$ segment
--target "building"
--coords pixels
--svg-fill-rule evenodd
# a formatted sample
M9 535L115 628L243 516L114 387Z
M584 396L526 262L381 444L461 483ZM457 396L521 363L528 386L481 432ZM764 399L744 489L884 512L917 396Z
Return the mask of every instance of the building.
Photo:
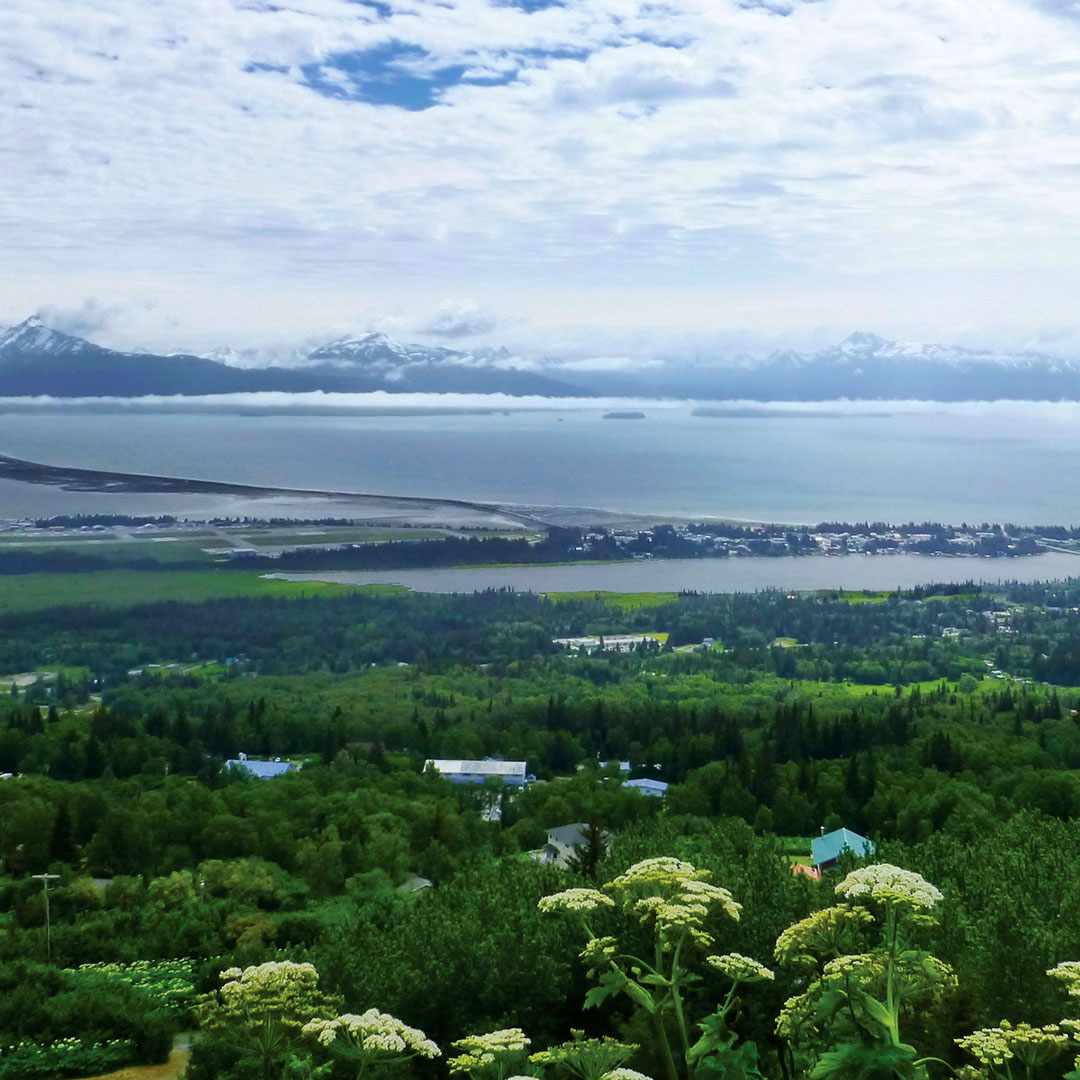
M845 828L841 828L813 839L811 845L811 855L814 866L820 870L835 866L844 851L848 850L858 857L873 856L876 846L866 838Z
M525 761L505 761L488 759L480 760L454 759L428 759L425 763L425 772L429 767L435 769L444 777L454 783L482 784L490 778L500 779L509 786L524 787L528 779Z
M641 778L625 781L623 786L636 789L642 792L643 795L654 797L664 797L669 786L667 782L648 778Z
M598 651L629 653L634 652L642 643L659 644L658 639L652 634L632 635L610 635L578 637L553 638L552 643L563 648L574 650L583 650L591 654Z
M531 857L542 864L567 867L578 852L588 848L587 823L578 822L547 830L547 842L544 847L530 853ZM603 832L603 839L605 852L610 849L611 838L609 833Z
M262 779L272 778L283 774L296 768L291 762L283 762L279 757L272 760L251 759L245 753L240 753L238 759L230 759L226 761L226 768L230 771L239 768L243 768L257 778Z

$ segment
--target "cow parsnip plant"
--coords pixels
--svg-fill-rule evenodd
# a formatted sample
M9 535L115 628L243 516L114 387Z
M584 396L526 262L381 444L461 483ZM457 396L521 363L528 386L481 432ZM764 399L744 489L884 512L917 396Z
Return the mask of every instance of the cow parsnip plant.
M1035 1026L1025 1022L1015 1024L1005 1020L995 1027L984 1028L954 1040L960 1047L977 1059L979 1063L976 1073L990 1080L1016 1080L1016 1073L1021 1070L1025 1080L1034 1080L1036 1072L1075 1045L1080 1037L1080 1019L1066 1017L1059 1023ZM1080 998L1080 961L1064 961L1046 972L1050 977L1061 982L1071 998ZM1080 1055L1071 1070L1065 1074L1065 1080L1080 1080Z
M342 1014L332 1018L316 1018L307 1023L302 1030L304 1035L313 1038L321 1046L329 1049L332 1055L351 1064L355 1068L358 1080L370 1067L402 1064L416 1057L433 1059L441 1055L441 1049L419 1029L411 1027L394 1017L373 1008L361 1014Z
M757 1076L756 1047L751 1043L739 1044L730 1022L739 986L772 978L772 972L752 959L735 954L711 955L716 921L738 922L741 908L727 889L708 882L708 873L676 858L660 857L638 862L601 889L574 888L542 898L538 904L542 911L564 913L579 920L588 940L580 955L599 984L586 995L585 1007L596 1007L614 995L624 995L652 1020L667 1080L698 1080L721 1075ZM596 934L591 926L597 913L614 910L644 929L652 940L652 954L644 958L625 951L616 936ZM704 978L700 972L710 967L725 976L731 984L725 999L713 1013L695 1022L687 1013L687 993Z
M521 1029L515 1027L486 1033L470 1035L451 1043L456 1054L448 1060L451 1076L467 1075L475 1080L504 1080L508 1077L521 1076L516 1070L524 1065L531 1040Z
M854 1080L872 1075L894 1075L905 1080L925 1078L932 1057L924 1056L902 1038L902 1022L920 1010L930 1008L955 987L957 981L951 967L918 946L918 933L934 922L932 911L943 895L920 875L886 863L853 870L834 889L842 903L815 913L784 931L777 940L775 955L779 964L796 967L810 981L804 992L787 1000L777 1022L776 1031L789 1045L799 1072L808 1072L816 1080Z
M595 1039L585 1039L583 1030L572 1030L571 1040L545 1050L531 1054L529 1060L534 1065L566 1074L578 1080L602 1080L616 1072L630 1072L623 1067L639 1047L634 1044L624 1043L610 1037Z

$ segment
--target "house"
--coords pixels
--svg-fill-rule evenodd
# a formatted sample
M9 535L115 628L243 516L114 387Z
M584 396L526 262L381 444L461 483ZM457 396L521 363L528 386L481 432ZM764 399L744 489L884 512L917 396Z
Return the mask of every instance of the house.
M398 891L408 894L414 894L433 887L432 881L416 874L411 874L403 883L397 887Z
M528 779L525 761L505 761L488 759L480 760L454 759L428 759L425 763L425 771L431 766L445 778L454 783L482 784L490 777L498 778L509 786L524 787Z
M625 781L623 786L633 788L641 791L643 795L655 797L664 797L669 786L667 782L648 778L640 778L631 780Z
M245 753L240 753L238 759L230 759L226 761L226 768L230 771L239 768L243 768L259 779L267 779L282 775L296 768L291 762L283 762L279 757L272 760L250 759Z
M532 858L544 865L568 866L579 850L587 849L589 841L587 833L588 823L578 822L547 830L547 842L544 847L530 853ZM603 832L603 839L605 850L609 849L611 838L609 833Z
M814 866L820 870L835 866L844 850L849 850L855 855L861 857L873 855L875 851L875 845L866 838L845 828L841 828L813 839L811 845L811 855Z

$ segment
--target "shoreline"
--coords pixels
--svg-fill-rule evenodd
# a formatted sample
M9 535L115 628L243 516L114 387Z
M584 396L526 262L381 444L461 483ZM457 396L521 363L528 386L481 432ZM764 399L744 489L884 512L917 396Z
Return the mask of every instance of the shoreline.
M784 527L806 527L774 522L761 522L710 515L664 515L591 507L521 503L491 503L450 498L398 495L254 485L194 478L93 469L43 463L0 453L0 479L88 494L137 494L196 495L261 499L305 499L338 502L373 511L372 521L382 521L388 513L411 512L434 519L423 524L435 524L440 510L449 511L453 520L469 514L484 522L484 527L497 528L511 522L527 529L602 525L609 528L640 527L701 521L744 526L777 525ZM461 528L460 522L447 527Z

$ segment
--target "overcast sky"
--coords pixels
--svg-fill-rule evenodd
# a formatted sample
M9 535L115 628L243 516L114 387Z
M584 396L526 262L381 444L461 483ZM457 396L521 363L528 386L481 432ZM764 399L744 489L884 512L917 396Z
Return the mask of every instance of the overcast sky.
M667 342L812 343L862 327L895 336L1080 350L1080 3L1069 0L191 0L12 0L0 6L0 323L44 309L56 323L111 345L196 348L380 327L399 337L463 344L586 340L597 350Z

